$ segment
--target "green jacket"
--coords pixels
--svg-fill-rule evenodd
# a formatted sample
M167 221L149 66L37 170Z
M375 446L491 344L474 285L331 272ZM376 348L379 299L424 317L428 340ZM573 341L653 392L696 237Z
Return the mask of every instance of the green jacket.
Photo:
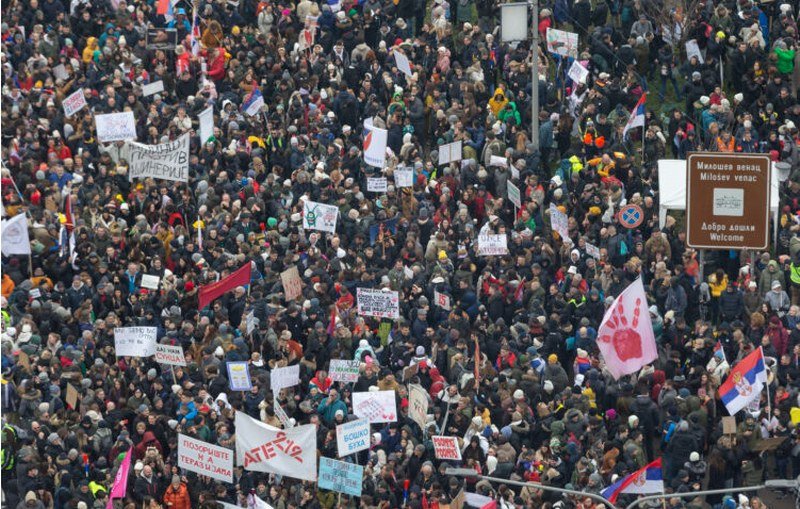
M795 50L783 49L776 47L774 50L777 58L776 67L780 74L789 74L793 72L795 54Z
M521 125L521 117L517 109L515 102L511 101L506 104L506 105L498 114L498 119L502 122L506 122L507 117L511 117L517 125Z

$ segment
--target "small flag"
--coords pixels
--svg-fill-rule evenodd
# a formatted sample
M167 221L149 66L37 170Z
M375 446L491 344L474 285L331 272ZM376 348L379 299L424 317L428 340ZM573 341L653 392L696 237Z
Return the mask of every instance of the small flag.
M631 474L618 480L610 486L601 492L602 496L612 503L616 503L619 495L624 494L639 494L660 493L664 491L664 487L662 471L662 459L660 457L651 463Z
M133 448L130 446L117 472L110 492L106 508L109 509L113 507L113 499L118 498L124 498L126 493Z
M623 130L623 140L629 130L638 127L643 127L645 124L645 110L646 94L642 94L639 100L634 107L631 113L630 117Z
M197 2L193 2L193 9L192 22L191 33L190 38L191 50L193 56L198 56L200 51L200 41L201 35L199 23L199 18L197 14Z
M262 106L264 106L264 100L261 92L258 87L255 87L245 98L242 104L242 111L251 116L256 116L259 112Z
M760 398L760 394L767 380L767 372L763 356L763 350L759 348L750 354L733 367L727 379L720 385L718 392L730 415L734 415L756 398Z
M330 321L327 328L327 333L332 336L335 332L335 328L337 313L337 308L335 304L333 304L331 312Z

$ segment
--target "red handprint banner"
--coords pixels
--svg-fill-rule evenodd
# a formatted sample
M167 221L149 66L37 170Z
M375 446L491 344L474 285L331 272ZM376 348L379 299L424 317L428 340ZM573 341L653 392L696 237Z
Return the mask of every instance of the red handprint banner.
M599 330L597 343L608 370L616 380L624 375L634 373L657 358L657 349L651 320L649 314L645 292L641 278L636 278L614 301L605 314Z

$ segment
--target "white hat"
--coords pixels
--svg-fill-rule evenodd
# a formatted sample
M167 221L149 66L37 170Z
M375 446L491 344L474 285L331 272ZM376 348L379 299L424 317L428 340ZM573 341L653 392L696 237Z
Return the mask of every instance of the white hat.
M691 452L691 453L689 458L691 462L697 462L700 460L700 456L698 452L695 451Z

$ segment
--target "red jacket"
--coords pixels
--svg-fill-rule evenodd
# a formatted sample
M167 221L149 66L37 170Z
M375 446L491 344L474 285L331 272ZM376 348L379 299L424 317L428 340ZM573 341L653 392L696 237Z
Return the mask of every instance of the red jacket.
M171 483L164 494L163 500L166 506L166 509L191 509L191 502L187 487L184 483L181 483L177 489Z

